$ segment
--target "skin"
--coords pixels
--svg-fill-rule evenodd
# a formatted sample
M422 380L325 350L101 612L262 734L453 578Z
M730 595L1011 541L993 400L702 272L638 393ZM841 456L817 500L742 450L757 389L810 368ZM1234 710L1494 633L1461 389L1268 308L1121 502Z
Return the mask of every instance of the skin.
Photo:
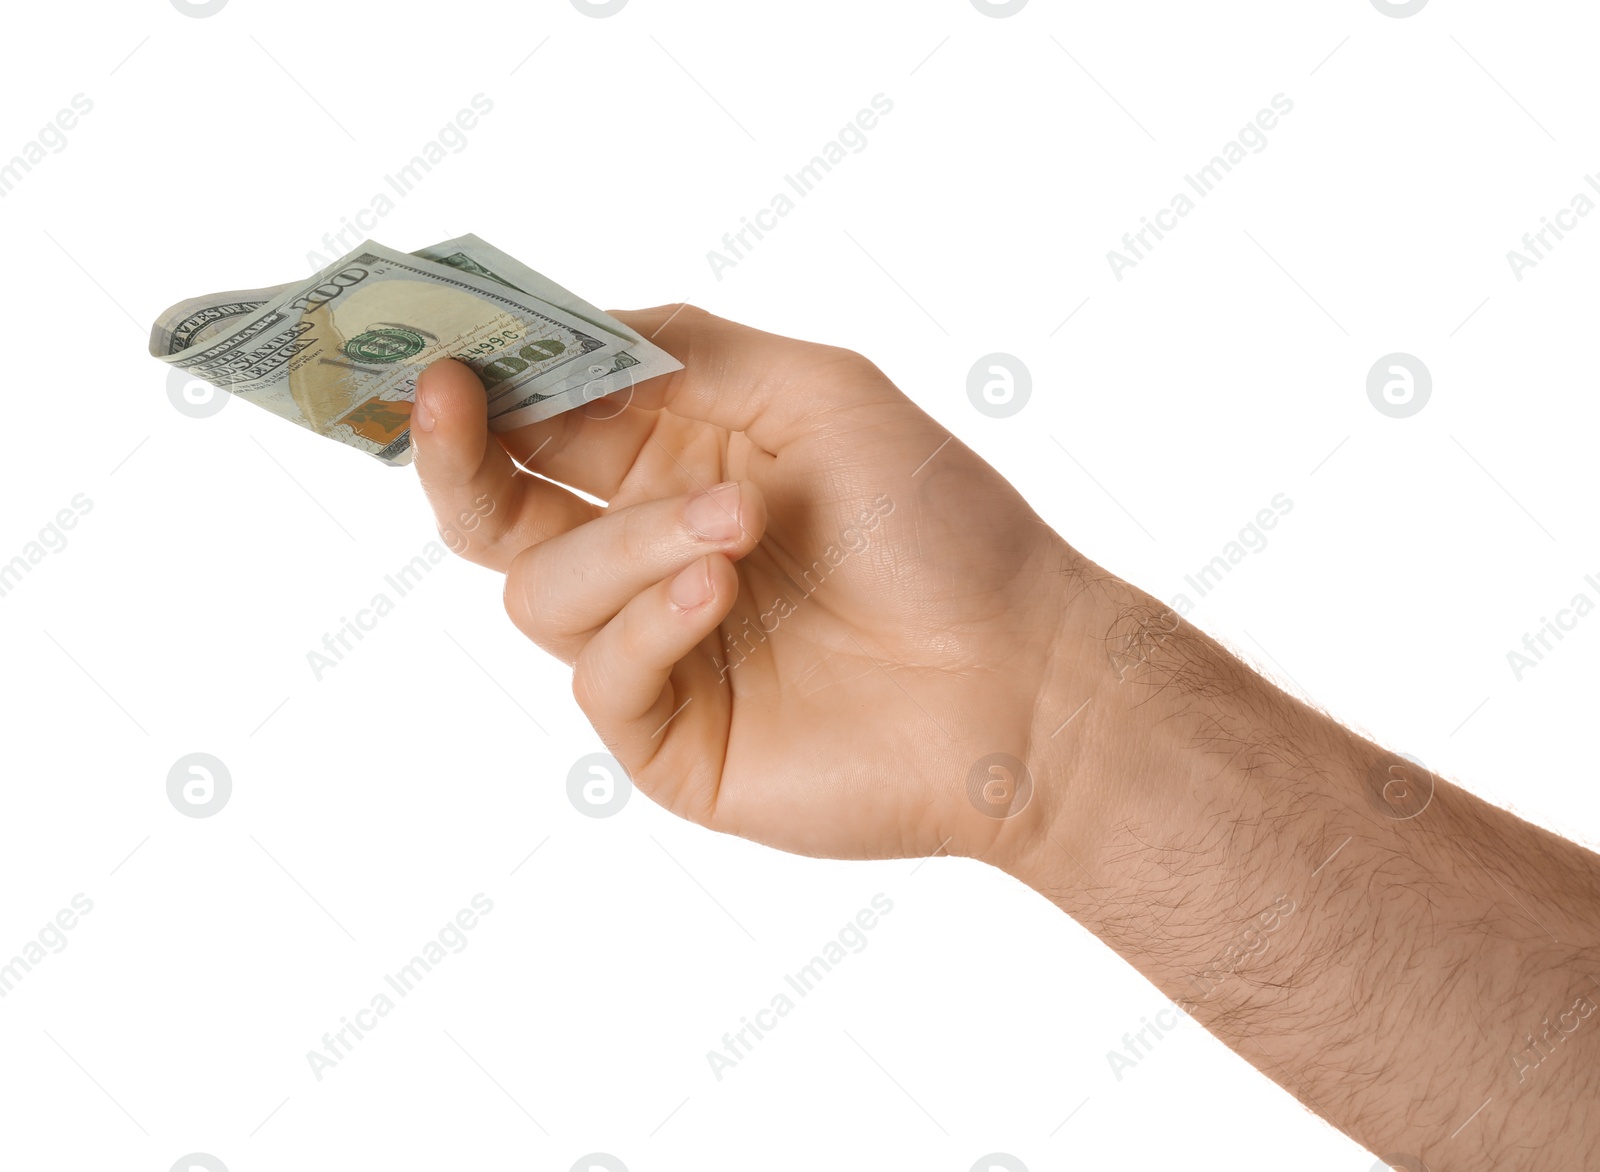
M759 332L680 305L616 315L685 363L684 370L539 424L498 435L487 431L484 389L467 366L444 359L420 378L412 432L418 471L440 527L460 555L505 574L505 609L526 637L572 666L576 701L640 790L688 820L793 852L835 858L976 857L1016 876L1097 934L1176 1003L1302 1103L1397 1168L1555 1170L1595 1166L1600 1128L1584 1124L1600 1075L1600 859L1361 738L1274 687L1160 603L1086 559L1046 526L1002 477L912 403L860 354Z

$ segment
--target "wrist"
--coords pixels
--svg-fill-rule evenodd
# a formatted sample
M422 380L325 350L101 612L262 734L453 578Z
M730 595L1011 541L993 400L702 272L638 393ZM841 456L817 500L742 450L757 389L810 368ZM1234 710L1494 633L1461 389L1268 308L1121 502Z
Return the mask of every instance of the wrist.
M1150 797L1149 774L1139 769L1133 748L1139 735L1132 684L1182 620L1158 601L1076 554L1038 685L1026 759L1033 794L1027 806L1012 816L986 860L1082 918L1074 896L1086 884L1086 870L1123 827L1142 820Z
M1363 780L1381 752L1273 686L1162 602L1119 580L1103 574L1093 580L1094 603L1063 623L1039 702L1033 744L1037 811L1000 866L1103 936L1150 976L1153 954L1170 952L1155 939L1136 940L1121 933L1118 923L1154 891L1189 900L1270 907L1283 890L1253 890L1279 880L1254 873L1243 857L1249 838L1270 835L1273 856L1316 854L1333 827L1358 827L1374 814ZM1290 759L1282 748L1292 741L1298 753Z

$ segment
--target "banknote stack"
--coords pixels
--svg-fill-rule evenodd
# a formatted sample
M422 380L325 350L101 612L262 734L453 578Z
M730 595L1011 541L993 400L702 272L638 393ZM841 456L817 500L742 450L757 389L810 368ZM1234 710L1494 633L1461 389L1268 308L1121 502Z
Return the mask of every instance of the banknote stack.
M194 380L200 380L394 466L411 462L410 417L417 374L433 360L450 355L472 366L486 385L491 428L498 432L538 422L677 368L682 364L619 321L476 236L465 235L407 254L368 241L312 277L278 286L225 292L179 302L161 315L152 329L150 352Z

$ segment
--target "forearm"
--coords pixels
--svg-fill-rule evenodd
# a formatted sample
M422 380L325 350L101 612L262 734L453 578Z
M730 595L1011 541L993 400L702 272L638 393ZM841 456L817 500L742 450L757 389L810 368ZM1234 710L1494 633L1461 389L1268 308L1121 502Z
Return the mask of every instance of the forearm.
M1451 786L1282 693L1164 607L1112 580L1098 579L1075 608L1074 652L1046 689L1033 758L1043 801L1011 870L1101 937L1219 1038L1308 1106L1372 1151L1419 1156L1434 1169L1585 1168L1598 1146L1583 1135L1583 1113L1600 1083L1600 858ZM1054 734L1049 717L1082 711ZM1083 654L1097 628L1104 654Z

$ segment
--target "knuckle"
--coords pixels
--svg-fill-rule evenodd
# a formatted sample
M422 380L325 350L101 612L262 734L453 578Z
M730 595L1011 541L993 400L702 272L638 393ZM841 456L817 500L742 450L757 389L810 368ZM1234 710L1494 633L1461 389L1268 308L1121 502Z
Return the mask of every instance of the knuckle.
M845 347L827 346L821 361L838 373L860 376L884 377L879 367L867 356L857 351Z
M540 571L537 547L530 547L514 557L507 570L502 595L504 608L515 625L525 634L538 641L541 635L539 618L540 610L532 604L539 594Z
M503 606L508 616L517 627L526 633L525 620L527 608L520 577L513 573L508 573L503 587L502 596Z
M605 648L602 640L595 639L575 657L571 686L573 698L581 710L592 719L608 711L613 705L616 690L613 685L611 665L614 661L612 653Z
M582 657L572 675L571 688L573 698L579 709L587 714L594 710L600 695L591 682L593 673L588 670Z
M480 541L474 541L465 537L457 531L447 526L437 527L439 541L450 554L463 560L490 569L498 568L494 550L491 544Z
M469 503L454 507L453 515L446 517L446 506L436 501L434 509L435 528L441 542L452 554L474 563L492 567L501 555L500 546L507 532L509 519L517 513L517 497L511 497L511 507L501 507L503 503L484 491Z
M617 626L615 644L618 663L642 665L648 661L646 653L649 649L649 626L641 607L631 605L622 608L616 619Z
M447 526L442 523L436 522L435 529L438 539L451 554L465 558L471 544L452 526Z
M623 564L630 564L650 553L660 540L660 520L652 515L656 511L647 506L635 506L624 509L619 518L620 524L618 537L621 547L619 552Z

